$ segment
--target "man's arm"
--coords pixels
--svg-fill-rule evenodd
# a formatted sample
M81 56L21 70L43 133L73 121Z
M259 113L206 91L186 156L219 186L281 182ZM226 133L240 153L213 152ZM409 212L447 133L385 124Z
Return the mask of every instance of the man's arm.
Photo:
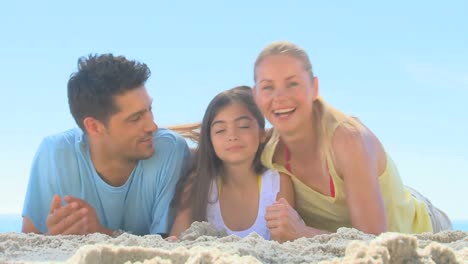
M72 173L74 170L67 161L74 160L74 152L68 151L64 145L60 136L45 138L42 142L37 151L32 164L23 210L23 221L22 232L28 233L30 232L53 235L60 234L87 234L95 232L99 232L107 234L113 233L98 227L99 222L93 208L84 201L70 196L64 196L64 203L62 206L62 192L67 191L67 186L73 186L72 182L67 181L66 185L61 184L61 180L75 178L64 173L68 172ZM57 168L62 168L61 173Z
M23 217L22 228L22 232L25 233L33 233L40 234L42 233L38 230L29 217L25 216Z
M22 232L47 233L46 221L52 199L56 191L55 190L56 185L55 174L51 165L54 161L50 151L50 146L52 143L46 137L41 143L36 153L32 163L27 190L24 202L22 214L23 218L23 223Z

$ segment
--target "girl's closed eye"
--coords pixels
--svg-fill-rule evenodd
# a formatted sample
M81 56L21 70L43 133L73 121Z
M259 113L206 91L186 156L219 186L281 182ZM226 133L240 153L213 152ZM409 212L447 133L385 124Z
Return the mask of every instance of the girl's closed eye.
M225 129L217 129L219 130L215 130L214 133L216 134L220 134L225 132Z
M238 127L242 129L247 129L251 127L251 120L248 118L243 118L239 120L238 121Z

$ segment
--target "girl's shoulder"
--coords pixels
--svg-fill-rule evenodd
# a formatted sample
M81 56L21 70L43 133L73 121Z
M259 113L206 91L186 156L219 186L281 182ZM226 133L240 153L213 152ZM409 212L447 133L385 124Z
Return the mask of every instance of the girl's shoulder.
M280 172L277 170L268 168L267 170L266 168L266 170L262 172L261 176L262 180L264 178L276 178L280 177Z

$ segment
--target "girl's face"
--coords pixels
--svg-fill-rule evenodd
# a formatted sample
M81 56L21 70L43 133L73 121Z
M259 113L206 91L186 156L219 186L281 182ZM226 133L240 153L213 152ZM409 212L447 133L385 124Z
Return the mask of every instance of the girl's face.
M312 109L313 101L318 97L318 79L312 80L310 73L304 69L304 65L300 61L293 57L288 55L272 55L265 58L256 68L256 84L254 88L254 94L256 102L258 106L268 121L281 133L292 133L298 130L304 122L310 122L312 115Z
M234 102L221 109L215 116L210 128L211 139L214 150L219 159L223 161L224 166L244 164L252 164L260 143L263 142L265 137L263 129L260 129L257 121L255 118L243 104Z

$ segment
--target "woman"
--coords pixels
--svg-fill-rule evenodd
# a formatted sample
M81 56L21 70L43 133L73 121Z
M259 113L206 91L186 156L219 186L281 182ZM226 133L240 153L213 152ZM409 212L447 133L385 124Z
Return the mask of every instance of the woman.
M378 234L388 231L409 233L434 232L451 228L451 224L447 216L436 208L426 199L415 191L407 189L402 183L395 165L375 135L357 119L346 115L327 104L319 95L319 81L313 74L311 64L305 51L294 44L287 42L274 42L265 48L259 55L255 63L254 76L255 83L254 94L256 102L264 115L274 128L262 155L262 162L268 167L290 175L295 189L296 211L283 199L268 208L265 216L272 238L279 241L292 240L299 237L334 232L340 227L353 227L367 233Z

